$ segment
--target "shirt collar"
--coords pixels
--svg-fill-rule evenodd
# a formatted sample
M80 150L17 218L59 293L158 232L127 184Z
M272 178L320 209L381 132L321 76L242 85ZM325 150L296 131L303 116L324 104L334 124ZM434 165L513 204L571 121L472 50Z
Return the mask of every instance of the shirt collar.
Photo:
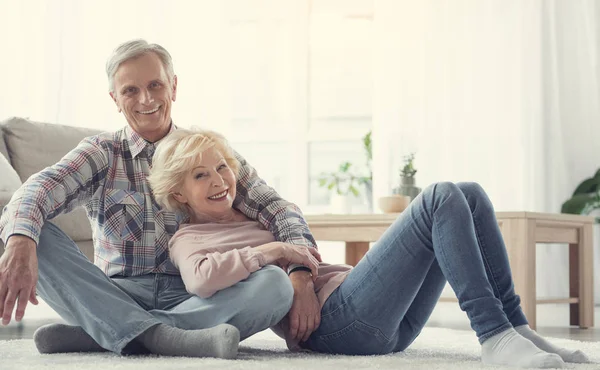
M147 141L131 128L129 125L125 127L126 136L129 146L130 151L132 156L132 158L136 158L138 154L142 152L148 145L156 144L159 142L151 143ZM176 126L171 122L169 131L167 135L176 130Z

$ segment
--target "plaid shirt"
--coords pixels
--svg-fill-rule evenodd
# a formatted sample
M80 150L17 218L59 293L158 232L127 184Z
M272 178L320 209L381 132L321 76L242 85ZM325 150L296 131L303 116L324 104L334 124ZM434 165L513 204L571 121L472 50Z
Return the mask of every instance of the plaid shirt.
M57 164L47 168L27 180L5 208L0 221L0 237L5 243L10 236L17 234L28 236L37 243L44 221L83 205L91 222L95 252L95 264L109 276L134 276L152 273L180 274L168 259L168 242L185 218L182 214L169 212L161 208L154 199L147 180L156 144L148 142L128 127L113 133L106 133L86 138ZM248 217L258 221L274 234L276 240L298 245L317 247L299 208L284 200L258 176L255 170L236 152L237 158L241 163L234 206Z

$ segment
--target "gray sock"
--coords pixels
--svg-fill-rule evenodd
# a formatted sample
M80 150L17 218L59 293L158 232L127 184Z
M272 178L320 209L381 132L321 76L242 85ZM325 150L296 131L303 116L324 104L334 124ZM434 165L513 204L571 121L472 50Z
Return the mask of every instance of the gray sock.
M107 350L101 346L79 326L73 326L62 324L50 324L38 328L34 333L33 337L35 345L40 353L54 353L77 352L102 352Z
M542 337L535 331L530 328L529 325L522 325L514 328L522 336L528 339L532 342L539 348L546 352L558 354L565 362L578 363L589 363L590 361L588 357L584 353L579 350L571 350L559 347L552 344Z
M482 344L482 360L483 364L512 366L528 368L563 368L565 364L560 356L542 351L530 341L517 333L514 328L510 328L485 340Z
M239 330L233 326L228 324L222 324L208 329L192 330L186 330L180 329L163 324L159 324L150 328L136 338L151 352L155 354L169 356L204 357L212 357L228 359L236 358L240 339Z

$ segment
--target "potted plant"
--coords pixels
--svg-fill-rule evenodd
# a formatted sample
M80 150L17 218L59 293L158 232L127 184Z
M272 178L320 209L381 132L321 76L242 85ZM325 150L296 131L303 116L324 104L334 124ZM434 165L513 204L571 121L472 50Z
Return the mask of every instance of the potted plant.
M366 164L368 171L368 176L359 175L354 172L353 164L347 161L342 162L336 172L323 173L319 178L319 187L325 187L333 192L331 198L331 207L333 212L338 213L350 213L352 206L352 196L359 197L361 194L360 188L364 187L369 209L372 210L372 172L371 168L372 156L372 151L371 130L362 138L363 149L366 157Z
M592 178L588 178L578 185L570 199L564 202L561 209L561 213L580 214L587 215L600 208L600 168ZM596 217L596 222L600 223L600 218Z
M410 153L404 157L404 164L400 171L401 182L400 186L393 190L393 194L400 195L405 195L409 197L411 201L420 193L421 189L415 185L415 174L418 172L414 165L415 153Z
M335 172L323 173L319 179L319 186L324 187L333 192L331 199L331 204L332 210L336 213L350 213L351 209L351 195L358 197L360 194L358 188L361 182L360 178L351 173L352 164L346 161L341 163L336 173Z

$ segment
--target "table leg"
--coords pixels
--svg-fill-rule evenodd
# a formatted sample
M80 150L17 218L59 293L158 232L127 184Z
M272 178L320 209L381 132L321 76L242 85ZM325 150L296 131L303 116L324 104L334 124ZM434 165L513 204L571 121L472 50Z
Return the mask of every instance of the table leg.
M536 263L535 220L530 220L526 219L516 219L504 220L500 226L507 250L516 293L520 296L522 309L532 329L536 329Z
M579 257L579 250L580 246L579 242L574 244L569 244L569 297L576 298L580 298L580 280ZM580 322L580 311L579 313L580 303L571 303L569 308L570 310L570 325L574 326L578 326Z
M345 263L352 266L356 266L356 265L364 255L368 252L370 244L369 242L346 242Z
M581 328L586 328L593 327L594 323L593 277L593 232L592 225L588 224L579 229L579 243L569 245L569 269L570 297L575 297L579 298L579 303L570 304L570 325L578 326Z

